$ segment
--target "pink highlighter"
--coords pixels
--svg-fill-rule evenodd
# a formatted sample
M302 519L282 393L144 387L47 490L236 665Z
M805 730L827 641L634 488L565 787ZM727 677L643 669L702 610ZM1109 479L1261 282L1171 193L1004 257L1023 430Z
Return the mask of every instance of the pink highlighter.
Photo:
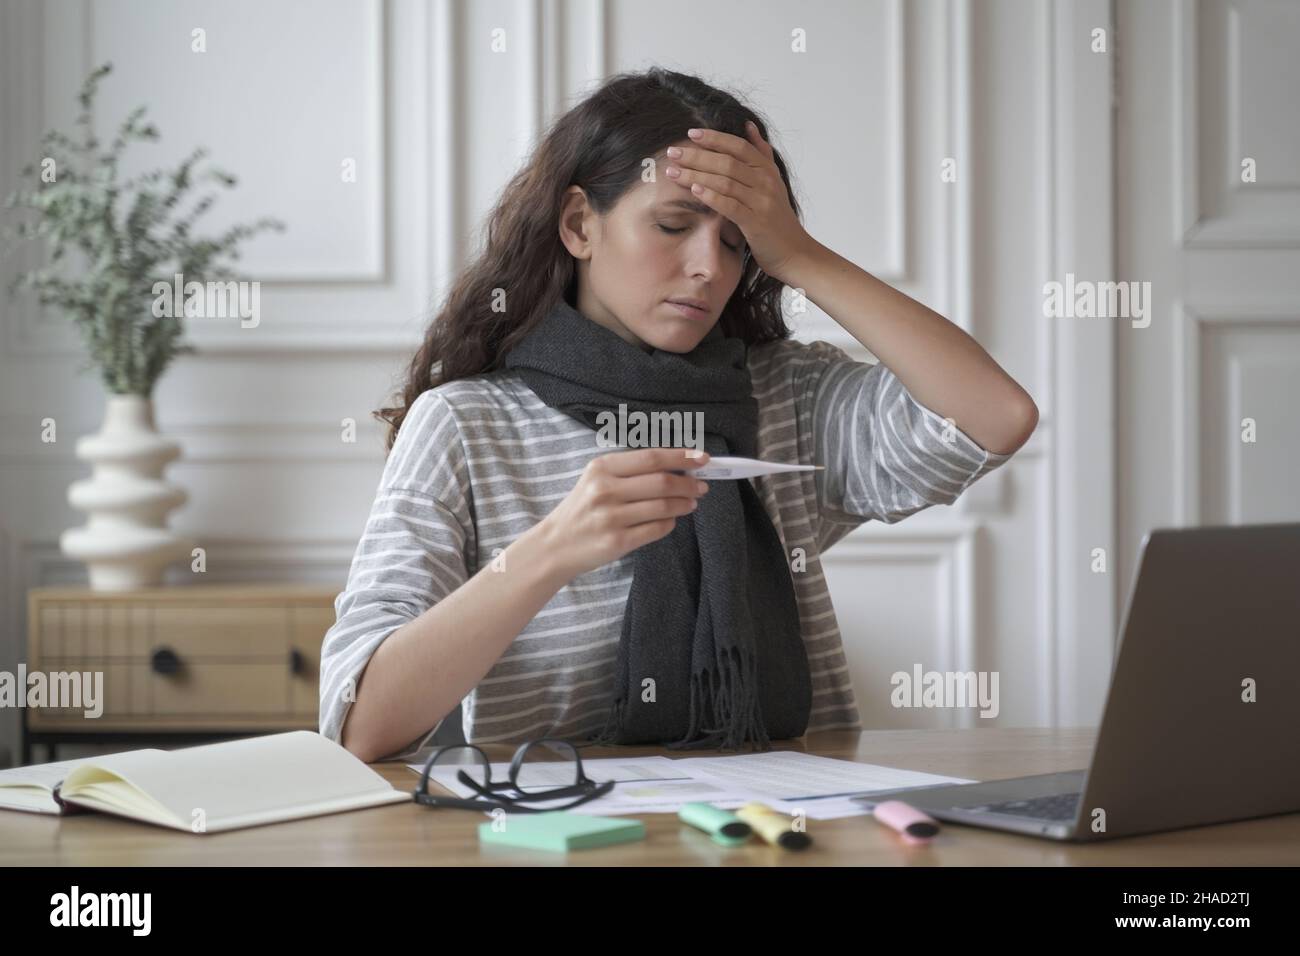
M938 823L926 814L905 802L897 800L888 800L875 805L873 813L876 819L899 832L905 842L915 845L928 843L940 830Z

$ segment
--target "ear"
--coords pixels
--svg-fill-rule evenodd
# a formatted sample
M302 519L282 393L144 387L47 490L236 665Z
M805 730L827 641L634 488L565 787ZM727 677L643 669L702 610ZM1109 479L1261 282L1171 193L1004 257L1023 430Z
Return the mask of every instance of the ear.
M574 185L568 188L563 198L558 228L561 241L569 252L575 259L586 260L591 258L593 233L598 232L599 225L594 214L581 187Z

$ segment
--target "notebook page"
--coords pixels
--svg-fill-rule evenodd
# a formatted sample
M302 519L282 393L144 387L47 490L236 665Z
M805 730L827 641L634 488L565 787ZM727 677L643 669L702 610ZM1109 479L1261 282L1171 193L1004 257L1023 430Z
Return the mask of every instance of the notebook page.
M82 764L95 762L102 758L88 757L71 760L24 766L0 771L0 787L33 786L52 791L54 787L62 781L73 768Z
M395 792L387 781L344 748L312 731L295 731L192 747L166 752L132 752L97 758L93 765L116 774L166 808L181 824L189 826L195 809L202 809L209 830L220 828L222 821L234 819L265 819L281 813L290 818L304 808L350 803L369 794Z

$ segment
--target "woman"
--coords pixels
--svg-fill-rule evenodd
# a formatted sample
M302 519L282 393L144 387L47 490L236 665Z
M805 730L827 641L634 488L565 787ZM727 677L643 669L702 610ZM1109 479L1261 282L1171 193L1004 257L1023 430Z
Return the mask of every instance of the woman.
M370 517L322 648L321 731L367 761L413 755L461 702L465 740L477 744L558 736L573 740L730 749L860 723L820 554L866 519L893 523L935 503L948 503L1027 441L1038 416L1032 399L963 330L819 244L803 229L785 165L753 110L693 76L654 69L616 77L558 120L500 197L482 254L458 279L411 363L400 406L379 413L390 425L390 451ZM597 421L620 408L629 415L679 412L703 422L703 453L683 446L614 450L598 441ZM830 344L794 342L781 314L782 285L800 290L881 359L861 364ZM821 465L823 470L705 483L685 473L718 453Z

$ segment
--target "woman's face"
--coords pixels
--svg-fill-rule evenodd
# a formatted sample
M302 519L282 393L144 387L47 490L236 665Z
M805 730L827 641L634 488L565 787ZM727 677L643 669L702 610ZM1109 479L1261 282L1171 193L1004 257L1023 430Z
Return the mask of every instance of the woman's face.
M579 312L639 346L680 353L690 352L714 325L739 282L746 245L742 231L730 220L723 218L663 171L670 163L662 153L656 156L655 182L636 182L604 217L595 214L579 186L572 186L566 195L560 225L561 239L577 261ZM701 302L704 309L683 308L669 302L683 299ZM676 145L694 145L685 138Z

